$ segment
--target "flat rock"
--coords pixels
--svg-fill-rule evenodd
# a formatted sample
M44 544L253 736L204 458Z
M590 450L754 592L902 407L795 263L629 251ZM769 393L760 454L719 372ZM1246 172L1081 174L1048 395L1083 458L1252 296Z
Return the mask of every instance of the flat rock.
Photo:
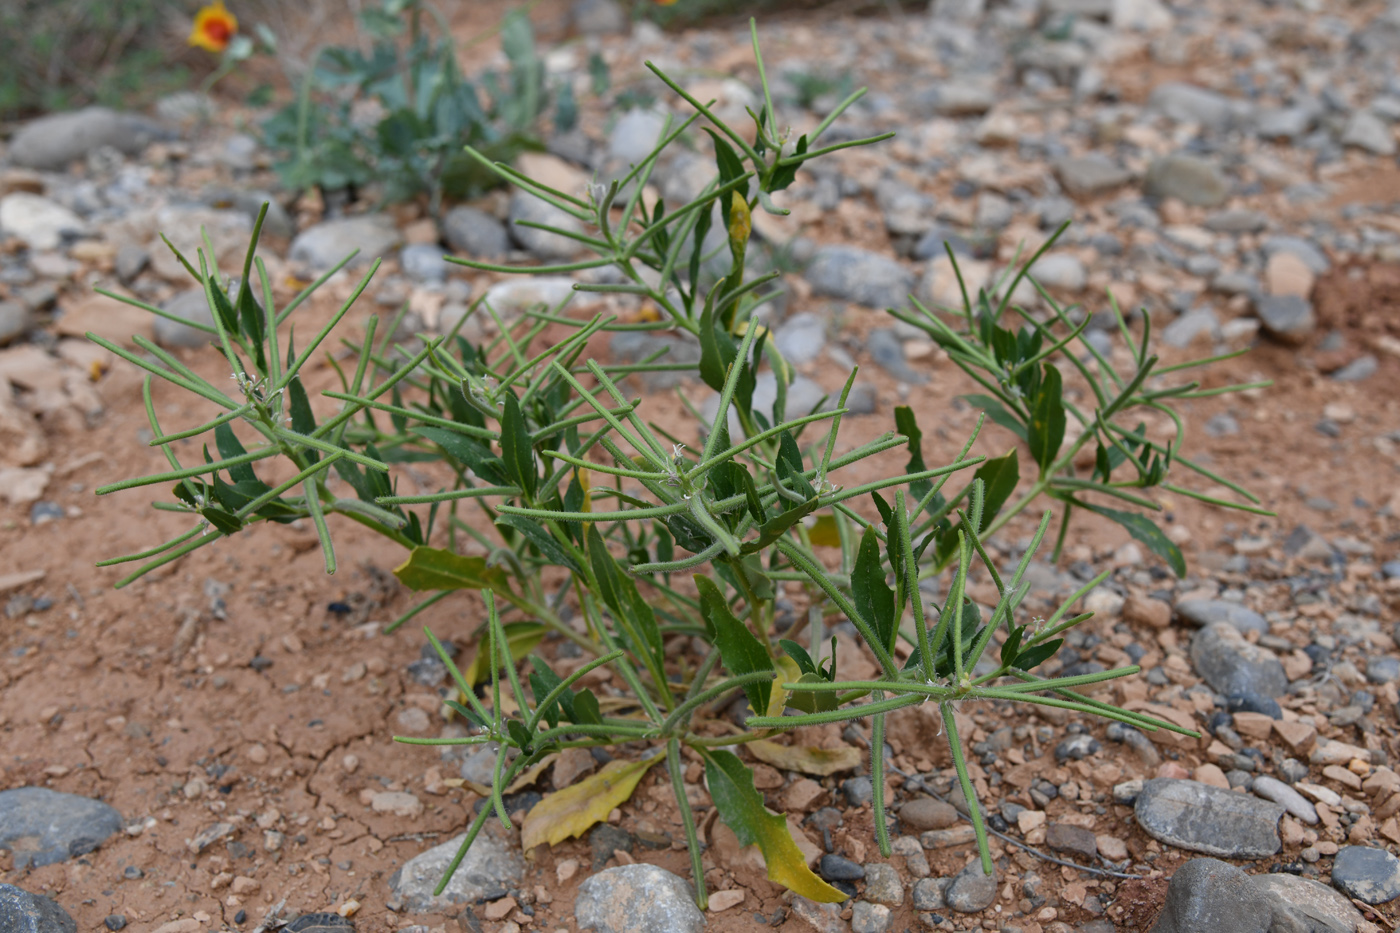
M442 219L442 234L447 244L453 251L474 258L494 258L504 256L510 248L510 240L505 227L496 217L477 208L460 204L448 211Z
M1354 147L1381 156L1395 156L1397 149L1396 140L1389 125L1375 114L1368 110L1357 110L1349 119L1340 138L1341 145Z
M76 237L87 233L87 224L70 210L40 195L19 191L5 196L0 202L0 232L23 240L33 250L52 250L58 248L66 237Z
M806 271L806 277L816 294L852 301L874 308L903 307L914 284L914 274L889 257L858 248L842 246L828 246L818 250Z
M526 191L518 190L512 195L509 205L508 231L511 238L522 248L543 259L563 259L571 257L582 248L582 244L561 234L521 224L544 224L558 229L577 233L583 230L581 223L571 215Z
M1313 879L1282 873L1251 876L1251 880L1257 889L1270 896L1274 903L1275 919L1284 910L1294 912L1315 926L1300 925L1296 928L1313 933L1354 933L1365 919L1349 899L1334 889Z
M1192 851L1229 858L1263 858L1277 853L1281 846L1277 823L1285 810L1282 806L1243 794L1184 779L1159 778L1146 781L1134 804L1136 819L1147 833L1162 842Z
M350 265L361 265L386 256L402 243L402 237L390 218L379 215L364 215L321 222L299 233L290 245L289 258L292 262L303 263L315 269L324 269L334 265L358 250Z
M1156 86L1149 96L1147 107L1179 122L1196 123L1209 130L1224 131L1241 122L1248 112L1248 105L1210 90L1182 82L1168 82Z
M1386 850L1361 846L1345 846L1338 851L1333 862L1331 876L1333 886L1345 894L1371 905L1386 903L1400 896L1400 860Z
M997 891L997 876L995 872L990 875L984 873L980 859L974 858L955 876L944 892L944 898L948 907L963 913L974 913L986 909L995 899Z
M157 316L153 322L156 341L165 347L201 347L218 338L198 328ZM177 293L161 305L162 309L185 320L214 326L213 315L209 308L206 294L203 288L195 287Z
M900 820L907 829L919 832L942 829L955 825L959 821L956 809L946 802L930 797L921 796L913 799L903 805L899 811Z
M541 305L552 312L574 294L573 289L574 281L570 278L554 276L510 278L492 285L487 291L484 302L492 308L504 319L517 316L526 310Z
M1177 613L1182 619L1199 628L1216 623L1229 623L1242 633L1253 630L1263 634L1268 632L1269 628L1267 621L1258 613L1239 603L1221 600L1194 599L1178 602L1175 607Z
M1150 166L1144 184L1144 192L1154 198L1175 198L1193 206L1212 207L1222 204L1229 196L1230 184L1220 167L1213 161L1196 156L1178 153L1157 158Z
M116 112L106 107L94 106L75 111L49 115L32 121L19 130L10 142L9 159L14 165L44 171L60 171L99 147L112 147L128 156L137 154L153 141L170 138L172 134L153 122L137 115Z
M7 933L76 933L76 922L59 904L47 897L34 894L9 884L0 884L0 931Z
M1246 641L1233 625L1221 622L1212 624L1200 630L1192 639L1190 654L1194 668L1216 691L1225 694L1255 694L1271 697L1280 697L1287 691L1288 681L1281 662L1271 651Z
M1098 153L1090 153L1085 155L1063 158L1054 163L1054 171L1065 191L1074 197L1085 198L1102 194L1122 186L1132 180L1132 173L1105 155Z
M452 905L472 904L481 899L498 899L520 884L526 866L516 834L504 832L496 821L488 821L486 829L479 834L441 895L434 895L433 891L464 840L466 835L460 835L409 860L390 880L390 887L404 902L409 910L419 912L452 912Z
M1296 344L1303 342L1316 329L1316 317L1312 303L1308 299L1295 295L1260 295L1256 300L1256 311L1263 329L1271 336L1285 343Z
M705 918L694 902L692 891L685 881L673 873L649 864L632 864L607 869L589 878L580 886L574 909L575 918L581 930L595 930L599 933L698 933L705 928Z
M114 808L103 802L84 797L36 787L23 787L0 792L0 848L11 849L15 868L39 867L60 862L96 850L108 837L122 829L122 817Z
M1297 791L1278 779L1265 775L1255 777L1250 787L1255 794L1280 805L1291 815L1310 825L1316 825L1319 819L1315 807Z
M1164 907L1151 933L1269 933L1273 916L1273 906L1269 896L1255 887L1247 874L1237 867L1215 859L1193 859L1176 869L1168 888Z

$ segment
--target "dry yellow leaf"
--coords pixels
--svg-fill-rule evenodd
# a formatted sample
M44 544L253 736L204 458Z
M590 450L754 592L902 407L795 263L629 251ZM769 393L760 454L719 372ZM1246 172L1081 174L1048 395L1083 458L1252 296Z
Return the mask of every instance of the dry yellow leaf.
M781 770L789 770L817 776L826 776L858 767L862 760L862 751L852 747L828 749L800 746L785 746L769 740L757 740L746 745L756 758Z
M535 783L546 768L554 762L559 754L555 753L546 756L517 777L503 790L503 794L513 794ZM482 796L491 796L491 788L487 785L472 781L463 779L461 783Z
M613 809L629 799L642 777L662 756L658 755L650 759L635 762L617 761L609 762L602 770L575 784L545 796L527 815L521 828L522 847L526 852L543 843L554 845L566 839L579 836L593 825L604 820Z

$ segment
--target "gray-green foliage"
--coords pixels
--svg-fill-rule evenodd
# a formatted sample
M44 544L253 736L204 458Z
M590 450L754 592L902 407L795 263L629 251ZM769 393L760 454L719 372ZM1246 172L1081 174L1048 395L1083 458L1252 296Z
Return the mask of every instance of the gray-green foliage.
M406 548L398 579L427 596L393 625L463 588L482 592L488 610L476 659L464 672L440 651L461 692L449 705L475 727L468 738L405 740L422 744L498 744L489 806L474 819L463 852L491 816L506 820L502 790L528 767L562 748L642 741L664 748L703 903L701 852L680 772L683 747L702 755L720 817L763 849L772 877L810 897L841 898L799 863L784 821L767 813L739 757L723 749L804 725L870 719L872 749L882 749L886 715L927 702L938 707L965 797L974 799L952 708L966 700L1043 704L1151 729L1180 727L1092 699L1078 688L1138 672L1136 666L1060 679L1035 673L1062 645L1064 632L1089 617L1067 611L1103 574L1043 621L1026 620L1027 570L1052 522L1048 511L1016 567L1004 573L988 555L987 537L1043 496L1117 519L1179 568L1179 553L1137 513L1107 509L1089 496L1150 505L1135 489L1164 484L1184 431L1167 447L1118 422L1140 406L1170 413L1169 402L1201 392L1158 385L1146 339L1123 331L1133 350L1133 371L1118 375L1103 358L1077 359L1066 352L1081 331L1053 301L1051 318L1013 332L1001 323L1010 310L980 294L949 320L922 309L901 316L931 333L988 391L973 400L1027 443L1035 478L1022 494L1019 450L992 459L970 455L977 431L953 460L930 468L912 409L896 409L894 431L838 455L837 440L854 371L830 411L790 411L784 389L793 374L752 315L764 277L744 278L753 209L783 213L772 201L807 160L884 137L822 146L822 136L859 91L808 134L795 139L779 130L759 56L765 103L746 134L723 122L656 68L656 75L695 109L621 180L578 193L550 189L469 148L465 156L588 224L575 238L597 258L520 270L473 262L477 269L562 273L611 266L622 281L575 288L642 296L662 310L660 322L623 323L610 316L572 319L560 308L532 310L477 345L455 334L391 345L372 316L351 372L340 371L339 413L316 420L299 373L374 274L299 352L281 335L288 318L320 282L277 311L265 271L250 249L236 293L225 294L208 245L188 268L206 289L215 318L210 333L235 375L238 392L227 395L154 345L138 339L140 354L98 341L152 374L220 406L221 416L190 430L165 434L146 393L150 424L173 469L99 489L99 493L168 482L193 527L169 543L122 560L144 560L130 579L259 520L314 522L330 569L335 567L328 512L356 520ZM718 410L700 448L655 422L621 384L632 373L663 368L691 370L720 394ZM716 158L716 178L687 205L643 207L641 193L660 155L703 116ZM689 332L702 344L700 363L602 364L589 357L590 341L603 332L637 328ZM826 640L826 620L851 623L879 666L873 680L841 680ZM388 479L392 462L438 460L452 479L438 492L399 496ZM546 637L572 639L592 660L563 678L533 649ZM848 481L848 468L877 454L903 448L906 469L860 483ZM623 708L608 707L578 679L603 664L627 687ZM728 273L708 288L701 283L709 227L720 223ZM186 467L175 456L173 442L210 431L218 454ZM879 847L888 854L882 754L870 757ZM777 608L780 589L800 587L812 611L784 629ZM754 711L738 734L713 723L717 711L742 694ZM1060 367L1068 365L1092 385L1093 409L1067 402ZM778 396L769 409L753 405L757 373L764 364L777 376ZM275 487L258 478L261 460L290 459L296 475ZM966 595L974 567L993 582L998 599L985 608ZM1075 452L1092 437L1102 445L1092 475L1075 474ZM699 656L664 648L675 635L709 646ZM941 603L919 586L951 566ZM983 826L972 807L983 863L991 868ZM246 450L230 426L238 421L258 443ZM573 331L563 339L544 342L545 329L561 325ZM354 491L343 498L331 488L331 469ZM1065 441L1071 417L1086 427L1077 441ZM248 289L256 278L264 298L260 307ZM503 712L504 689L520 712ZM545 588L544 569L565 586ZM730 436L731 412L743 435Z

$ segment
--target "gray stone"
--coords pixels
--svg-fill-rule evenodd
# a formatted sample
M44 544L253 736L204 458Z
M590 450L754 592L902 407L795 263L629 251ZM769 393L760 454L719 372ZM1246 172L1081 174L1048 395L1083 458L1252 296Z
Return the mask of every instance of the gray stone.
M15 868L41 867L91 852L123 827L121 815L108 804L85 797L57 792L37 787L23 787L0 792L0 849L11 849Z
M0 199L0 232L23 240L32 250L52 250L58 248L66 238L76 238L87 233L87 224L72 211L42 196L18 190Z
M249 221L255 221L265 205L267 209L263 220L262 235L289 239L296 233L295 222L272 191L240 188L214 187L204 191L202 201L212 207L223 209L231 208L245 215Z
M6 345L23 336L30 328L32 321L29 309L19 302L13 301L0 301L0 346Z
M447 279L448 265L444 259L442 249L435 244L413 244L403 248L400 254L400 265L405 275L418 282L429 283L439 283Z
M912 892L912 901L914 909L918 911L937 911L943 909L946 905L944 895L947 888L951 883L951 878L926 878L918 881L914 884Z
M883 214L886 226L890 233L898 235L921 236L932 227L933 199L912 187L891 179L882 179L876 186L876 201Z
M984 191L978 195L975 211L975 223L978 228L984 230L1000 230L1009 225L1015 215L1015 209L1007 199L996 193Z
M1400 659L1388 656L1372 656L1367 659L1366 670L1367 679L1373 684L1382 684L1394 682L1400 679Z
M933 22L969 24L976 23L985 13L986 0L931 0L928 12Z
M902 382L913 384L921 384L927 381L927 375L909 366L904 355L903 345L892 328L876 328L869 333L866 343L866 350L876 362L892 376Z
M580 928L605 933L698 933L705 928L705 917L695 905L690 887L675 874L650 864L632 864L607 869L589 878L580 886L574 909L575 918Z
M912 107L919 114L953 117L977 116L985 113L995 105L998 99L996 88L987 82L954 79L932 87L917 96Z
M442 230L444 239L453 251L475 258L491 258L504 256L510 248L510 241L504 225L493 216L479 209L465 205L460 205L451 209L442 219Z
M115 260L115 270L119 280L124 284L129 284L146 269L150 262L150 255L144 247L138 244L126 243L119 248Z
M1287 690L1288 682L1281 663L1273 652L1245 640L1238 629L1228 623L1214 623L1203 628L1193 637L1190 650L1192 662L1196 670L1217 692L1225 694L1257 694L1270 697L1281 697Z
M177 316L182 320L214 327L214 320L205 291L200 287L193 287L176 294L161 305L162 310ZM156 317L153 323L154 337L160 345L168 347L200 347L218 339L215 335L186 324L182 324L163 317ZM226 294L232 304L238 298L239 279L231 279ZM262 301L257 301L260 308Z
M390 879L389 886L409 910L417 912L455 912L452 905L471 904L482 898L497 899L521 883L525 866L517 834L502 829L498 821L490 820L469 849L441 895L434 895L433 891L464 840L466 835L460 835L412 858Z
M1077 292L1083 290L1087 282L1087 272L1082 262L1075 256L1068 254L1049 254L1041 257L1031 269L1031 275L1044 286L1049 289L1060 289Z
M900 907L904 902L904 889L898 873L894 867L885 863L870 863L865 866L865 886L862 897L872 902L890 907Z
M1246 102L1232 99L1220 94L1194 85L1177 82L1168 82L1156 86L1150 94L1147 105L1148 109L1161 113L1176 121L1200 124L1205 129L1218 132L1233 128L1248 119L1250 107Z
M819 315L809 312L802 312L790 316L776 329L773 340L775 345L786 361L793 364L801 364L809 362L817 358L826 344L826 321Z
M1041 72L1062 87L1073 87L1081 71L1089 63L1089 50L1078 42L1052 40L1041 37L1036 37L1027 42L1020 44L1015 53L1014 60L1018 73L1023 75L1029 72Z
M541 305L551 311L562 307L563 303L573 295L573 279L556 276L538 276L510 278L492 285L487 291L484 301L492 307L503 319L515 316L530 308Z
M10 884L0 884L0 931L7 933L76 933L76 922L59 904L47 897L30 893Z
M1380 156L1395 156L1397 149L1396 140L1389 125L1369 110L1357 110L1350 118L1340 138L1342 145L1355 147Z
M1056 822L1047 825L1046 845L1054 851L1075 855L1091 860L1097 856L1097 845L1094 833L1089 829L1065 823Z
M1144 184L1144 192L1150 196L1160 198L1172 197L1194 206L1213 207L1223 203L1229 195L1229 181L1216 163L1200 157L1178 153L1157 158L1150 166Z
M830 853L821 856L818 866L818 871L823 878L829 881L852 881L861 880L866 877L866 868L860 864L842 856Z
M1202 337L1218 338L1221 330L1218 316L1213 308L1205 307L1190 310L1169 323L1162 330L1162 341L1172 347L1184 349Z
M1260 614L1236 602L1205 599L1194 599L1177 602L1175 610L1179 617L1198 628L1217 623L1229 623L1241 632L1256 631L1263 635L1269 631L1268 623Z
M618 118L609 136L608 151L611 158L630 164L636 164L646 157L655 147L660 139L666 124L666 115L655 110L636 108L627 111Z
M850 926L841 917L842 905L834 903L817 903L799 895L794 895L791 902L792 912L817 933L850 933Z
M1079 733L1068 736L1055 747L1054 754L1057 761L1080 760L1091 756L1100 750L1100 743L1091 735L1087 733Z
M1292 139L1304 135L1314 127L1320 111L1316 106L1296 105L1280 108L1274 108L1261 111L1257 116L1254 129L1256 134L1263 139Z
M1260 775L1251 782L1251 789L1256 795L1281 805L1291 815L1310 825L1317 824L1319 817L1313 804L1291 787L1278 779L1265 775Z
M1251 880L1255 887L1273 900L1275 909L1275 927L1271 933L1306 933L1354 933L1364 919L1359 911L1346 897L1319 881L1290 874L1278 873L1251 876ZM1285 910L1299 914L1305 923L1278 931L1280 915Z
M1171 879L1164 907L1151 933L1269 933L1274 907L1269 897L1254 886L1249 876L1241 868L1213 859L1191 859L1176 870Z
M1281 846L1277 825L1285 809L1277 804L1191 780L1160 778L1146 781L1134 804L1136 821L1149 834L1161 842L1189 850L1229 858L1263 858L1277 853Z
M1332 885L1345 894L1371 905L1387 903L1400 896L1400 860L1385 850L1360 846L1345 846L1340 849L1334 859L1331 874Z
M1211 289L1227 295L1233 295L1242 294L1252 296L1259 294L1262 290L1262 285L1257 277L1244 272L1235 271L1219 274L1211 283Z
M1266 256L1270 257L1280 252L1290 253L1303 261L1315 275L1322 275L1331 270L1331 262L1323 251L1312 240L1292 235L1274 235L1266 238L1261 245Z
M842 246L828 246L819 249L804 273L816 294L852 301L871 307L904 307L914 284L914 274L887 256L858 248Z
M582 224L571 215L528 192L521 190L512 195L509 206L508 230L511 237L518 245L541 258L550 259L571 258L583 245L561 234L531 226L525 226L521 223L542 224L562 230L577 233L582 232Z
M1055 174L1066 192L1075 197L1082 198L1094 197L1122 186L1132 180L1132 173L1106 156L1097 152L1079 156L1063 158L1054 163Z
M891 927L893 920L893 915L889 907L881 904L870 903L860 899L852 904L851 930L855 933L886 933Z
M104 147L111 147L128 156L137 154L153 141L171 138L172 134L151 121L136 115L117 112L105 107L93 106L76 111L49 115L30 122L16 133L9 146L9 161L18 166L45 171L63 171L73 161L85 158L89 152Z
M976 913L990 906L995 899L997 891L997 877L995 872L989 875L984 873L980 859L974 858L954 877L944 893L944 899L948 907L963 913Z
M1208 216L1204 222L1204 226L1213 232L1237 234L1261 232L1269 226L1269 216L1261 211L1242 208L1233 208L1215 212Z
M1312 304L1308 299L1295 295L1261 295L1256 297L1256 311L1262 327L1268 334L1285 343L1302 343L1316 328L1316 317Z
M1370 354L1364 354L1332 373L1330 377L1335 382L1359 382L1368 379L1378 371L1379 362L1375 356Z
M325 269L338 263L352 253L358 250L350 265L361 265L385 256L401 244L402 238L390 219L380 215L363 215L321 222L303 231L295 237L290 246L289 259L295 263L302 263L314 269Z
M627 33L628 19L626 12L616 0L574 0L570 14L575 30L584 35L606 35Z

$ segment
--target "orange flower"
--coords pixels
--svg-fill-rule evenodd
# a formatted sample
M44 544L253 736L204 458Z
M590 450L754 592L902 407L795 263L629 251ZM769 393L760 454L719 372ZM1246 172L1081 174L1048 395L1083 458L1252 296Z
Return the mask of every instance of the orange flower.
M237 31L238 21L225 7L221 0L216 1L200 9L196 15L194 25L188 41L191 46L197 46L216 53L223 52Z

